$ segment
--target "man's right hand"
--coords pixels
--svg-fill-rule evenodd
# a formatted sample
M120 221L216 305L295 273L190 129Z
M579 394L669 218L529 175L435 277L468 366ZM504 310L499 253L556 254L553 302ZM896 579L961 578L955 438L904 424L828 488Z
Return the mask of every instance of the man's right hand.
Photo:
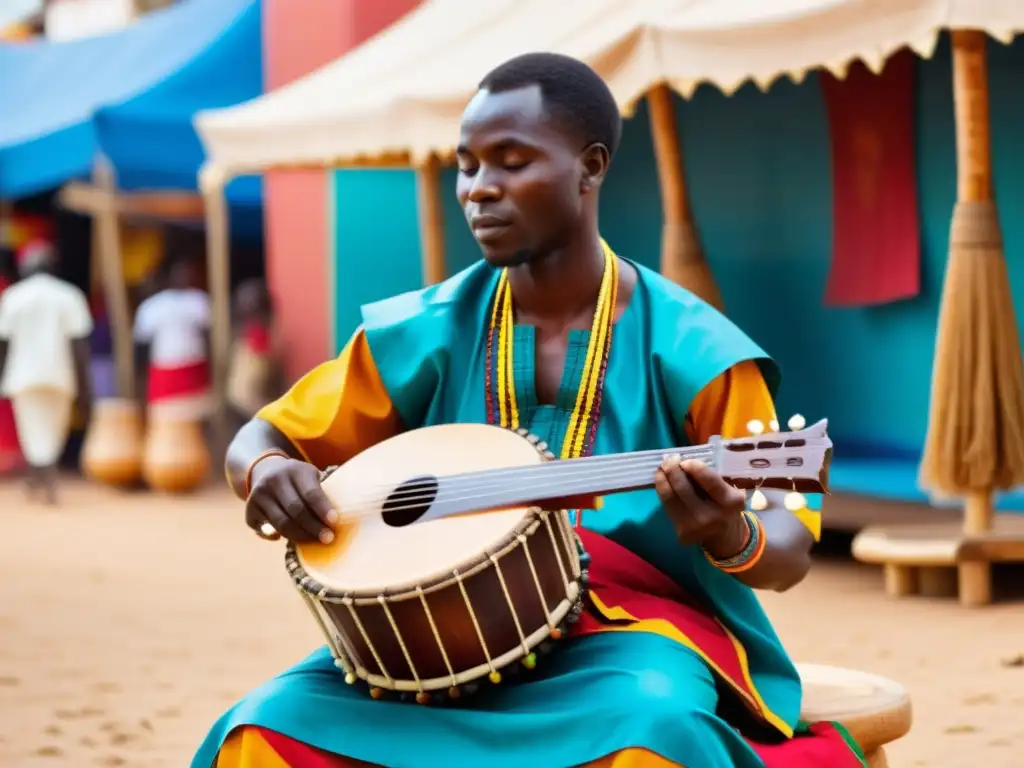
M250 491L246 504L246 523L259 534L266 523L283 536L292 541L319 541L327 545L334 539L333 527L339 518L321 487L320 474L315 466L299 460L277 456L271 456L260 460L252 470Z

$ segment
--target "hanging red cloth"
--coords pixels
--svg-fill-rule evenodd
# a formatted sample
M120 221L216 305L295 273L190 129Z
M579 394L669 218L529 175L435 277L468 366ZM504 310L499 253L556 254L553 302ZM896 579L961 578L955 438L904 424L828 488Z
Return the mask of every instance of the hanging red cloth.
M914 133L914 104L915 56L905 49L890 58L881 74L874 74L860 62L854 63L843 81L825 72L821 78L830 129L833 179L833 257L825 297L826 304L834 306L861 306L874 305L916 297L920 290L921 255Z

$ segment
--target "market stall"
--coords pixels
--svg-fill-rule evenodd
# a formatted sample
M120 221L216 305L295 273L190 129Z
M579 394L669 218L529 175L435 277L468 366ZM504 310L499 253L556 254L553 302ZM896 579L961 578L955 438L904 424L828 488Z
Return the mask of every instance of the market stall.
M6 104L24 104L0 124L0 198L15 198L73 182L59 199L67 208L96 217L94 248L113 339L118 396L132 400L135 381L131 331L131 312L123 271L120 224L124 218L203 223L202 200L197 191L197 172L205 157L191 120L197 110L232 105L262 93L261 0L184 0L168 8L154 11L119 31L63 42L41 42L26 46L0 46L0 98ZM235 233L259 237L262 231L260 179L236 179L228 190ZM98 409L92 433L102 434L106 409ZM132 440L111 442L130 453Z

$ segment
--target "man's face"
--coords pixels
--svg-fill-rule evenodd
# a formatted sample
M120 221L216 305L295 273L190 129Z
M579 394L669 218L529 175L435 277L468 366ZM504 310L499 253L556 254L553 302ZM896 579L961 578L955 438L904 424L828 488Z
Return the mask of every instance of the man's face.
M568 241L581 214L583 164L579 158L583 147L575 145L576 139L545 115L540 87L533 86L495 94L480 90L463 113L457 156L459 169L456 195L487 262L497 267L516 266L542 258Z

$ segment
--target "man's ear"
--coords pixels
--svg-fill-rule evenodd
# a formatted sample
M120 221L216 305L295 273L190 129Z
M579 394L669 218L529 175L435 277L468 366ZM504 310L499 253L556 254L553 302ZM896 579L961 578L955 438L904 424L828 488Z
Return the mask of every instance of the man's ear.
M610 164L610 154L606 146L600 143L593 143L584 149L580 156L582 171L580 182L580 193L587 193L599 189L602 184Z

